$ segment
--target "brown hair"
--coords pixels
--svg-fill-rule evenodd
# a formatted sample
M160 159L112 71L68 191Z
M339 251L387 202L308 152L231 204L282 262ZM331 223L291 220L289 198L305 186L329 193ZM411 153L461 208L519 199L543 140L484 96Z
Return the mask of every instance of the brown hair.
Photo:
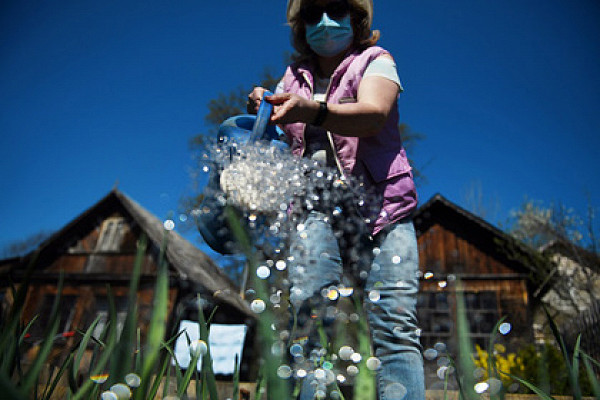
M367 10L361 6L354 0L347 0L354 34L353 47L360 50L367 48L376 44L380 37L380 32L376 30L371 31L370 27L371 23L370 16ZM305 61L317 57L306 41L306 35L305 22L302 20L299 11L290 17L288 23L291 28L291 38L292 44L297 53L292 56L294 61ZM302 2L311 0L295 0Z

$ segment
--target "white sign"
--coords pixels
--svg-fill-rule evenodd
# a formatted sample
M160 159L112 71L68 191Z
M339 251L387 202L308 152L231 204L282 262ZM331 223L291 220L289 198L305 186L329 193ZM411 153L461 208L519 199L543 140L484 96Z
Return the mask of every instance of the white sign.
M247 330L247 326L242 324L238 325L210 324L209 343L210 351L213 362L213 372L216 374L230 375L234 373L235 360L236 354L238 358L238 369L241 362L242 353L244 341ZM180 322L179 331L184 331L178 338L175 345L175 357L180 367L187 369L191 360L190 347L188 344L188 338L192 342L200 339L199 326L197 322L186 320ZM200 371L202 366L202 357L197 362L197 370ZM175 360L172 360L172 364L175 365Z

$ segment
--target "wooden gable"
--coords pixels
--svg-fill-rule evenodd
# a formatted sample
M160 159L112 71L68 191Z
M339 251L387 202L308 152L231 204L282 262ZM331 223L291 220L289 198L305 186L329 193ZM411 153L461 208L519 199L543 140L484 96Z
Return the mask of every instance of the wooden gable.
M108 298L111 294L115 301L118 325L123 323L127 306L127 297L137 251L137 242L143 234L148 238L148 245L143 256L140 280L137 293L138 319L142 337L145 336L152 313L155 281L163 238L167 235L165 257L169 272L168 312L170 325L177 323L176 318L185 318L187 314L197 312L197 295L201 297L209 313L217 303L220 311L213 317L216 323L243 323L254 314L238 293L238 289L210 258L174 231L166 233L162 222L121 192L114 190L40 245L37 251L21 259L10 260L5 266L13 282L19 283L28 264L34 261L34 272L29 285L22 320L26 324L35 319L26 342L34 346L42 338L52 304L58 293L57 284L61 273L65 279L61 297L61 306L57 357L60 358L60 347L69 347L75 330L85 330L96 317L101 316L100 331L108 317Z
M505 317L515 333L509 338L519 344L531 339L530 268L522 261L527 259L526 252L507 235L487 222L463 209L438 194L418 209L414 217L418 240L421 281L418 309L423 344L425 348L441 343L453 348L457 336L456 319L456 281L460 280L463 291L471 338L476 344L485 345L491 331L500 317ZM521 252L524 257L514 257L515 247Z

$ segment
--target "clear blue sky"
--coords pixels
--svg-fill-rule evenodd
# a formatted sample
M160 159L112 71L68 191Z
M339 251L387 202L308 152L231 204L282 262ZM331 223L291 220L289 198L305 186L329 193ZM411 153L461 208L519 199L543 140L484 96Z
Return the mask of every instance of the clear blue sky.
M117 181L120 189L162 219L177 208L180 196L193 191L189 171L194 166L187 140L207 130L204 121L209 100L241 85L250 89L266 66L283 73L283 53L291 50L283 0L161 1L35 1L4 0L0 6L0 193L0 247L42 230L58 230L105 195ZM518 207L526 196L548 202L561 202L584 214L589 196L593 206L600 206L599 160L597 156L600 142L600 4L597 0L469 0L375 0L374 28L382 30L381 45L392 51L405 89L399 101L401 120L425 136L412 155L429 180L419 188L422 202L438 192L460 205L466 206L464 193L472 186L480 186L493 223L505 222L510 210Z

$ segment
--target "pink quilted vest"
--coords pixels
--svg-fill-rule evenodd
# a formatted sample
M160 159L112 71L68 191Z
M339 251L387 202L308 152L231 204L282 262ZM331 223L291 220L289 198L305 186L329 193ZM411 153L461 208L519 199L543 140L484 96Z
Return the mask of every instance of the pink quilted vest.
M365 138L347 137L328 132L333 145L337 164L344 174L349 174L360 177L370 191L376 191L377 199L374 204L368 204L368 210L377 210L371 221L373 236L390 224L410 216L417 204L417 196L410 165L403 147L398 129L398 106L394 106L385 126L377 135ZM372 46L361 52L350 52L333 73L326 99L327 103L337 103L356 102L358 89L365 70L371 61L388 52L380 47ZM293 64L287 68L283 81L283 88L285 92L295 93L310 100L312 95L313 81L313 73L310 64ZM293 123L283 126L294 154L302 157L304 150L304 123Z

